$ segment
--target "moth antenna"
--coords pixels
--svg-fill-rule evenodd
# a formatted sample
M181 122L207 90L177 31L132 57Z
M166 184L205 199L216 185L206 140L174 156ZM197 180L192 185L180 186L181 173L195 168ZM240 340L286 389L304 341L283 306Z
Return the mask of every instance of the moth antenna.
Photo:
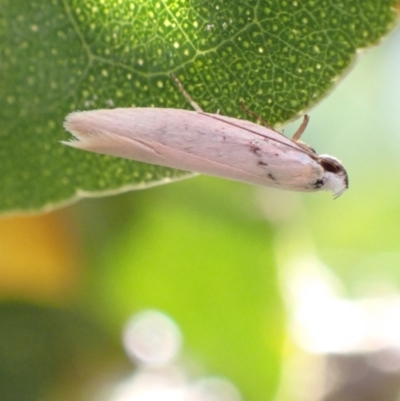
M295 142L299 141L308 124L309 120L309 116L308 115L304 115L303 122L293 136L292 140Z
M192 99L185 89L180 81L175 74L170 74L177 85L181 92L191 105L195 111L199 112L203 112L203 111L199 105Z
M342 190L334 195L333 198L335 200L340 196L344 193L343 192L349 187L344 187Z
M274 141L283 145L289 147L306 154L316 160L319 159L315 152L311 151L309 147L301 142L297 142L291 141L295 144L293 145L287 143L271 137L267 135L239 125L234 123L235 122L228 121L222 118L217 114L211 114L202 112L200 113L206 116L236 127L240 128L257 135ZM280 132L273 130L276 133L284 137Z
M248 114L253 117L257 120L261 122L265 127L273 130L274 131L275 131L274 128L269 125L263 118L247 108L244 104L244 103L241 99L240 104L241 108Z

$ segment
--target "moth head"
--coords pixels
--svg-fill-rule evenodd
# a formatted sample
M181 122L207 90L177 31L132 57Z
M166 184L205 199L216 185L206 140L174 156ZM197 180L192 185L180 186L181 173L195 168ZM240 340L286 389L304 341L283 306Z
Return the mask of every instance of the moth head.
M324 189L331 190L336 198L342 194L348 187L348 176L346 171L341 162L337 159L331 156L325 155L319 155L319 163L323 168L325 172L324 177Z

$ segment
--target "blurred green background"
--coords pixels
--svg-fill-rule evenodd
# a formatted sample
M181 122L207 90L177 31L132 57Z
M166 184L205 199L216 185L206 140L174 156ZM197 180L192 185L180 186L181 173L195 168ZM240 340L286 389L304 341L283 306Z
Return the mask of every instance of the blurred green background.
M294 194L201 176L173 184L102 199L88 199L62 210L35 217L13 217L0 220L0 400L178 400L195 385L199 401L214 393L222 400L256 400L325 399L326 395L315 390L324 376L323 368L308 353L363 353L396 346L396 326L390 326L391 342L384 336L384 329L373 336L367 330L355 340L349 319L344 334L341 320L321 301L339 299L344 302L339 317L344 317L357 301L366 299L393 300L385 310L396 310L400 285L400 92L400 31L396 31L382 44L362 56L356 66L329 96L310 112L311 121L303 139L321 153L328 153L340 158L349 173L350 189L335 202L328 193ZM123 327L131 317L146 310L157 310L169 317L182 337L182 343L167 361L151 364L137 356L127 357L131 350L122 340ZM331 312L332 329L324 337L314 336L312 316L325 316ZM156 343L169 344L155 325L144 337L151 347ZM307 300L319 311L313 315L311 310L300 326L296 326L298 307L308 307ZM284 129L288 137L296 129L297 121ZM307 373L314 380L302 379L302 386L293 384ZM365 345L365 337L374 339L375 348ZM397 322L395 313L386 319ZM169 385L159 385L162 377Z

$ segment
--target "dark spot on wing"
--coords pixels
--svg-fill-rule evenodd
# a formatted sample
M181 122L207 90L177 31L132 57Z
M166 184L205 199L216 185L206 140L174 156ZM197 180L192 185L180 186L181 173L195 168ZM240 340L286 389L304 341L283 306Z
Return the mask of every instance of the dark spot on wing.
M276 178L270 173L269 172L267 176L271 179L271 180L276 181Z
M263 166L268 166L268 164L267 163L263 161L259 161L258 164L258 165Z
M250 151L255 154L257 154L261 149L260 147L253 143L250 143Z

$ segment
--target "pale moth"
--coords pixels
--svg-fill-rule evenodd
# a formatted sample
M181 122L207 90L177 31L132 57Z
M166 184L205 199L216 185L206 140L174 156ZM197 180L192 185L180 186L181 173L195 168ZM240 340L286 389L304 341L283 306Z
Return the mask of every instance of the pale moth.
M189 96L178 79L173 76L180 90L196 111L166 108L120 108L73 112L67 116L63 127L73 135L75 139L61 143L80 149L178 169L211 175L249 183L296 191L311 192L322 190L331 190L336 198L348 188L348 177L345 169L339 160L331 156L318 154L310 147L299 140L308 123L308 116L304 116L304 120L292 139L287 138L260 119L264 125L259 125L249 121L204 112Z

